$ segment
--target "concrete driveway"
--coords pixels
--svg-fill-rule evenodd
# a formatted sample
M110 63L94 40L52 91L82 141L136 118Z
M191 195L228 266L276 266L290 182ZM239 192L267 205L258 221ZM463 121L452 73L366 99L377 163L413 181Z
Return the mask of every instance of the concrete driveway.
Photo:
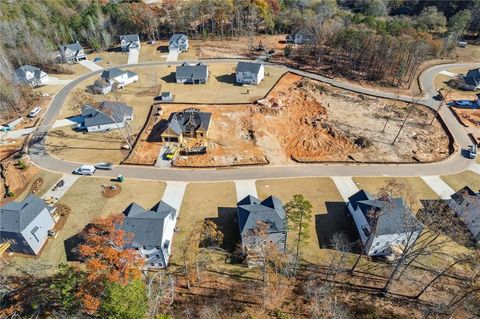
M140 52L138 49L130 49L128 55L128 60L127 64L137 64L139 60L139 56Z
M102 67L89 60L81 60L83 61L79 61L78 63L83 66L92 71L96 71L104 69Z

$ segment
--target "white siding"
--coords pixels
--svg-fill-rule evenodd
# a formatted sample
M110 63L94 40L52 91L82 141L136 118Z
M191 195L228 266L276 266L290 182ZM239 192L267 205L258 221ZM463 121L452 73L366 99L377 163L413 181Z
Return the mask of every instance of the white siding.
M37 255L45 243L48 237L48 231L54 228L55 222L49 211L45 208L22 232L22 234L25 240L34 252ZM36 227L37 229L33 234L32 232Z

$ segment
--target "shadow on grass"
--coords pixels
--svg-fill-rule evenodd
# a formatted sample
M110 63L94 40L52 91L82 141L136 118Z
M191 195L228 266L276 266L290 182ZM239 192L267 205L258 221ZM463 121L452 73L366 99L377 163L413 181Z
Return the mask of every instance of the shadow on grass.
M67 261L83 261L80 257L78 249L79 245L83 243L83 238L80 232L67 239L64 241L64 245Z
M161 80L165 81L167 83L176 83L176 81L175 72L171 72L171 73L161 78Z
M231 74L226 74L220 75L215 77L218 82L224 83L231 84L235 86L242 86L242 84L236 83L236 74L234 73L229 73Z
M347 210L346 203L342 202L326 202L327 213L323 214L315 215L315 227L320 248L331 248L331 243L334 233L343 233L348 238L350 242L354 244L353 252L360 253L361 249L358 245L359 237L353 221L350 217L347 216Z
M209 218L205 219L213 222L217 225L219 229L224 235L224 240L221 248L231 253L233 253L240 242L240 235L236 218L236 208L230 207L218 207L218 217L214 218Z
M168 46L164 45L161 45L157 47L156 50L161 53L169 53L169 51Z

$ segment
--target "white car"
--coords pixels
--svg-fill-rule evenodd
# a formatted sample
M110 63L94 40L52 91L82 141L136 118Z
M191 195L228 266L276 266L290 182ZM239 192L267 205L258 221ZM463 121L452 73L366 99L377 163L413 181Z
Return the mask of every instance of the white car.
M42 108L37 106L38 107L36 107L30 112L29 113L28 117L33 118L35 117L41 112Z
M92 165L82 165L82 166L76 169L73 173L79 175L93 175L96 170L96 168Z
M474 159L477 157L477 145L473 144L475 145L470 145L468 149L469 153L469 158Z

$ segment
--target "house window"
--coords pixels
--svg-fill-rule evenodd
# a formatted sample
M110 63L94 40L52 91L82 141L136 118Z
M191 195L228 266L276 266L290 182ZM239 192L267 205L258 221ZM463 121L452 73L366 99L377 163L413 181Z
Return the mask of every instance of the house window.
M363 233L364 231L365 236L368 236L366 237L370 236L370 232L365 226L363 227L362 228Z
M160 255L156 255L156 258L160 258Z

